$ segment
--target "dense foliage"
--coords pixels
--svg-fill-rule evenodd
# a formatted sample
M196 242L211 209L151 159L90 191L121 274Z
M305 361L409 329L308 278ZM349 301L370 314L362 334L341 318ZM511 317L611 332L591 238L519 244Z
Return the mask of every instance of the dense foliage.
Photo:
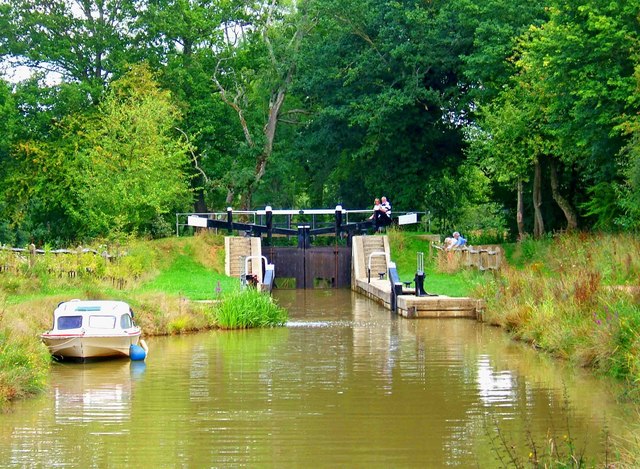
M374 196L387 195L398 210L430 210L434 229L496 230L522 236L562 229L636 230L640 225L639 168L640 62L638 52L640 1L490 0L480 3L467 0L277 0L265 1L163 0L53 1L7 0L0 3L0 56L5 72L0 88L0 242L14 244L30 242L60 244L102 236L115 238L130 234L160 237L169 231L176 211L221 211L230 205L237 208L323 206L368 207Z

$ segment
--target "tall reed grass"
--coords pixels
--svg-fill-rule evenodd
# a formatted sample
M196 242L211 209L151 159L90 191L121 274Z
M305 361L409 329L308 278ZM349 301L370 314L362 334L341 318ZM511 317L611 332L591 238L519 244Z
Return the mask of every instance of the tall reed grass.
M288 318L288 313L275 302L271 296L261 293L254 289L246 289L248 290L235 292L225 295L222 299L219 305L215 307L214 312L218 326L225 329L238 329L256 327L268 327L284 325Z
M7 315L5 299L0 296L0 409L4 407L10 400L38 392L46 386L47 373L50 357L47 350L31 333L32 328L26 320L16 320L10 321Z
M520 267L505 266L488 281L477 288L475 294L487 301L483 317L486 322L504 327L516 337L552 354L604 374L627 381L630 385L629 389L635 398L640 398L637 386L640 382L640 311L637 294L640 276L640 241L631 237L603 235L569 234L544 242L544 249L537 255L533 253L526 254L528 261L520 263Z

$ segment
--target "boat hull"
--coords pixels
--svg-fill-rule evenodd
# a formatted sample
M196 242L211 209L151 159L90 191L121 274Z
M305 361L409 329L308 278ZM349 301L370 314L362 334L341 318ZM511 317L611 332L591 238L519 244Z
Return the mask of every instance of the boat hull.
M124 356L129 356L131 345L137 345L140 337L140 332L133 334L115 336L63 335L52 335L44 334L41 336L44 343L48 348L51 354L58 357L84 359L91 358L100 358Z

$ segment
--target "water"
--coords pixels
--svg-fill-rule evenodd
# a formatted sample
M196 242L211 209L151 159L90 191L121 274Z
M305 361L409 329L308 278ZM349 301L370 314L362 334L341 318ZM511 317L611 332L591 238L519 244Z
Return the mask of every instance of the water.
M534 441L541 452L552 435L562 448L569 438L594 461L605 460L604 429L623 437L629 417L615 403L610 383L599 381L510 341L503 332L468 320L408 320L395 317L371 301L348 291L277 291L279 302L290 310L291 320L286 328L229 332L215 331L182 337L146 338L151 350L146 363L119 360L82 365L76 364L54 365L48 391L41 396L16 403L8 414L0 415L0 465L6 467L365 467L501 467L509 462L503 448L511 445L520 461L526 461Z

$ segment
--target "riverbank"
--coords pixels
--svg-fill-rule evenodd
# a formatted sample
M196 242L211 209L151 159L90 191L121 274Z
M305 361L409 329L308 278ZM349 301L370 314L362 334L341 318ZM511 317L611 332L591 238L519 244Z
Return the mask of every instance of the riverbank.
M526 241L518 246L512 246L508 252L509 263L499 273L476 287L476 294L485 299L486 307L483 319L488 323L505 328L514 337L529 343L536 348L568 361L575 365L592 369L596 374L612 377L627 383L627 397L635 401L640 400L640 313L638 288L640 275L640 240L627 236L570 234L535 242Z
M628 237L597 235L572 235L505 246L507 261L499 273L470 270L443 272L435 254L429 255L429 241L415 233L390 232L391 253L403 278L411 278L415 272L416 252L425 252L426 289L435 293L452 296L471 296L485 300L484 321L504 328L516 338L531 343L534 347L579 365L626 382L629 386L629 398L640 399L636 389L640 376L640 316L634 291L640 277L640 243ZM0 349L4 358L0 360L0 403L34 392L44 386L49 360L37 335L50 327L50 316L57 303L72 298L121 299L131 304L146 335L179 334L221 326L210 305L196 300L220 299L238 290L240 282L224 275L224 240L222 236L202 235L197 237L171 238L147 242L138 241L111 250L119 259L100 267L92 253L75 258L76 274L72 277L61 275L52 261L30 267L25 263L15 270L16 274L0 273Z
M640 252L640 240L630 236L599 234L574 233L537 240L528 239L521 242L502 246L507 260L499 271L479 272L462 268L451 280L465 283L468 295L483 300L485 305L481 320L504 329L516 339L531 344L534 348L567 361L574 365L590 369L598 375L611 377L626 384L626 398L640 402ZM417 241L405 238L397 241L394 257L404 258L403 266L410 262ZM443 252L429 258L427 271L443 271L450 270ZM402 244L410 246L408 251Z
M34 263L23 262L15 256L0 259L0 264L6 267L0 275L0 408L12 400L36 393L45 387L51 357L39 338L39 333L51 328L51 315L57 304L72 298L95 299L118 299L128 302L134 310L136 321L142 328L144 336L180 334L215 328L241 328L283 324L286 320L286 311L274 304L269 296L249 294L239 297L239 281L224 275L224 240L222 236L205 235L187 238L169 238L157 241L136 241L124 247L112 247L113 258L107 262L100 256L87 252L69 258L45 254ZM258 311L250 316L247 311Z

